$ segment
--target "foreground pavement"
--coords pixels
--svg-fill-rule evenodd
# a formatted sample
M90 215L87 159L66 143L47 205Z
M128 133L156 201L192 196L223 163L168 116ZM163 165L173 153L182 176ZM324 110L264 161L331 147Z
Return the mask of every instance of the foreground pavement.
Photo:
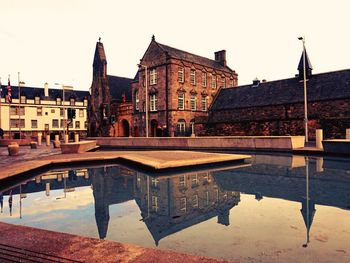
M72 235L33 228L2 223L0 222L1 235L0 244L0 262L6 263L9 262L59 262L63 263L74 262L102 262L106 263L115 262L135 263L152 262L185 263L205 263L209 262L218 263L223 263L228 261L190 255L169 251L147 248L143 248L138 246L127 244Z

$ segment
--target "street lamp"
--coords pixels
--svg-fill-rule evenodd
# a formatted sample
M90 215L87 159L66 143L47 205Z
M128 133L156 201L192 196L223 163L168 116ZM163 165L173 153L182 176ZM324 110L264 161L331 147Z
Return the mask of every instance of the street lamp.
M298 39L302 41L303 45L303 74L304 92L304 113L305 131L305 142L308 142L308 125L307 106L307 95L306 76L306 56L305 41L305 37L298 37Z
M145 105L146 109L145 111L145 115L146 121L145 119L146 125L145 124L146 129L146 135L147 139L149 137L148 134L148 130L149 126L148 121L148 76L147 69L148 69L146 65L138 64L139 67L141 67L145 68Z
M61 85L62 87L62 103L61 101L63 112L62 120L62 124L63 124L61 128L62 128L63 132L63 139L64 143L68 143L68 140L66 140L66 135L65 130L67 122L66 120L65 107L64 105L65 101L65 85L59 83L55 83L55 85Z

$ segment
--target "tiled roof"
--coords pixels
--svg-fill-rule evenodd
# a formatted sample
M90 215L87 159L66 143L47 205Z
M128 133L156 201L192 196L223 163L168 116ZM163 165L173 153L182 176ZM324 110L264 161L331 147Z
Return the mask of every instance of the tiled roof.
M126 98L126 101L130 102L132 100L131 87L131 83L133 80L128 78L115 76L107 75L108 79L109 86L111 98L121 103L123 94L125 94Z
M33 99L37 96L39 96L42 100L46 99L44 95L44 88L32 87L21 87L21 96L25 95L27 99ZM67 100L72 97L74 97L76 101L82 101L90 95L88 91L68 90L66 88L65 93L65 100ZM48 100L54 100L58 97L62 98L63 92L62 94L62 89L50 89L49 87L49 95ZM17 99L18 97L18 87L16 86L12 86L11 84L11 95L12 99ZM3 98L6 96L7 92L7 85L2 85L2 90L1 97Z
M230 88L221 89L214 102L210 110L226 110L231 109L264 106L284 104L295 103L302 103L304 100L304 92L303 81L301 81L297 78L289 78L291 79L286 79L262 83L256 86L251 85L247 85ZM313 75L307 82L307 94L308 102L346 98L350 98L350 69L337 71Z
M184 51L156 42L159 46L162 49L166 52L172 57L192 62L197 63L201 65L232 73L233 72L235 72L227 66L223 66L218 62L214 60L200 56Z

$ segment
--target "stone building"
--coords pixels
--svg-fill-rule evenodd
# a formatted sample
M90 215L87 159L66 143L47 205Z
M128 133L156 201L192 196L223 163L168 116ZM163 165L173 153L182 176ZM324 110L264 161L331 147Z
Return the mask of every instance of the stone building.
M299 74L292 78L268 82L255 80L253 84L220 90L218 95L210 108L209 118L196 119L196 131L201 135L304 135L304 97L302 58L298 66ZM350 69L312 75L312 65L306 54L308 117L309 136L311 139L315 138L315 130L319 128L323 129L325 138L340 138L345 136L345 129L350 127Z
M131 112L132 114L131 92L130 88L132 79L122 77L107 75L107 61L103 43L99 40L96 45L93 63L93 78L90 91L91 95L91 101L89 107L89 115L88 119L89 123L89 136L130 136L130 127L132 127L132 123Z
M72 86L63 86L64 89L50 88L46 82L43 87L32 87L20 86L20 90L18 86L2 85L0 95L0 126L3 130L5 139L21 139L30 141L32 137L36 138L38 134L45 135L50 135L53 140L55 135L61 135L63 139L63 134L68 131L70 138L74 138L74 133L78 133L82 137L86 137L87 129L87 112L89 95L89 91L82 91L74 90ZM71 121L67 121L69 108L75 109L76 113L76 117ZM10 93L11 100L7 99Z
M208 116L208 108L218 91L227 87L237 86L237 76L236 72L227 66L225 49L215 53L215 59L213 60L186 52L157 42L153 35L152 40L147 49L140 62L139 69L132 84L133 118L133 136L145 136L146 132L146 106L145 99L147 94L149 115L148 122L149 136L187 136L192 134L195 117Z

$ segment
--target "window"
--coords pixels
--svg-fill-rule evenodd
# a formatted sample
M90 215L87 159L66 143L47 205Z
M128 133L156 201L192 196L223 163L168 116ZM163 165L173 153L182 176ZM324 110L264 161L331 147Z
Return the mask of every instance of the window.
M55 109L51 109L51 113L55 113Z
M207 87L207 73L206 72L202 72L202 87Z
M57 97L56 100L56 105L61 105L62 103L62 99L59 97Z
M211 85L212 89L216 89L217 87L216 83L217 85L216 80L216 75L212 75L212 81Z
M230 87L233 87L234 85L234 83L233 78L230 78Z
M184 136L185 134L186 125L185 120L182 119L178 121L177 126L177 135Z
M192 69L191 68L190 77L190 82L192 85L196 85L196 71Z
M80 129L80 121L75 121L75 127L76 129Z
M63 117L64 117L64 109L62 108L60 108L60 116Z
M198 195L193 195L192 198L192 206L194 207L198 207Z
M68 126L70 127L68 128L73 128L73 121L70 121Z
M157 74L156 69L151 69L150 72L150 85L153 85L157 83Z
M221 87L224 88L226 87L226 80L224 76L223 76L221 80Z
M38 128L38 124L37 120L31 120L31 128Z
M19 128L19 124L20 122L20 127L23 128L25 127L25 120L23 119L10 119L10 127L13 128Z
M83 106L88 106L88 99L85 98L83 101Z
M79 117L84 117L84 110L83 109L79 109Z
M37 110L37 116L42 116L42 107L38 107Z
M70 105L73 106L75 105L75 99L74 98L70 98Z
M205 95L202 95L201 100L201 105L202 111L207 111L207 100Z
M186 187L186 179L185 175L181 176L179 178L179 187Z
M191 94L190 103L191 109L192 111L196 111L196 95L195 94Z
M198 185L198 176L199 175L195 174L193 175L192 176L192 186L194 186Z
M25 108L23 107L19 107L11 106L10 109L10 115L21 115L21 116L25 115Z
M135 110L137 110L138 112L139 108L139 92L137 89L135 92Z
M62 128L66 128L67 120L63 120L61 119L60 123Z
M89 122L85 121L84 126L85 129L89 128L88 127L88 123Z
M186 210L187 206L186 197L182 198L180 200L180 211L182 211L186 212L187 208Z
M37 104L41 104L41 101L39 96L36 96L34 99L34 103Z
M150 111L157 111L157 106L158 108L157 101L157 94L151 94L150 97Z
M20 102L21 104L25 104L26 102L26 96L21 96L20 98Z
M184 110L184 108L185 94L182 92L181 91L178 95L178 109L180 110Z
M156 178L152 178L151 182L152 186L153 187L157 187L159 182L160 181Z
M195 135L195 132L194 119L192 119L189 124L191 133L193 135Z
M156 196L152 196L152 210L158 212L159 208L158 201L158 197Z
M59 128L59 123L58 119L53 119L52 122L52 128Z
M178 82L183 83L184 83L184 69L183 67L179 67L178 70Z

